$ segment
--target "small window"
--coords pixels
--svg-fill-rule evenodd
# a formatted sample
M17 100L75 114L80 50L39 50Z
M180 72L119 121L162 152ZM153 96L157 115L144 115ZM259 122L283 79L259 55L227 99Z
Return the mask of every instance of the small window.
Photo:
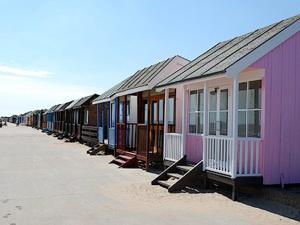
M164 122L164 100L160 99L159 102L159 124L163 124Z
M175 99L173 98L169 98L168 101L168 124L170 125L174 125L175 123L175 112L174 114Z
M153 124L157 124L158 123L157 112L158 107L157 106L157 102L153 102L152 105L152 120Z
M144 123L146 124L148 121L148 104L146 101L144 104Z
M89 111L88 110L84 110L84 125L88 125L89 119Z
M119 123L123 123L124 121L124 104L125 103L121 102L119 104Z
M130 122L130 102L128 99L126 107L126 112L127 120L125 121Z
M201 134L203 133L204 125L204 93L202 89L200 90L195 90L190 92L190 99L189 118L189 133L197 133Z
M257 137L257 138L261 137L261 79L256 81L244 82L239 84L239 108L238 129L238 133L239 137Z
M111 127L115 127L115 105L113 102L111 105Z

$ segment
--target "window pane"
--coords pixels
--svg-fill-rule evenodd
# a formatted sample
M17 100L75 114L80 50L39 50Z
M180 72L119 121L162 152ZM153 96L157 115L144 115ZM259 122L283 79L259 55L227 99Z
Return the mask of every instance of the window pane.
M220 93L220 110L228 110L228 89L223 89L225 90L221 90Z
M111 104L111 127L114 127L115 125L115 109L114 104L115 103Z
M164 118L164 100L160 99L159 102L159 123L162 124L163 124Z
M215 91L211 91L209 97L209 108L211 111L215 111L217 108L217 93Z
M144 105L144 122L147 123L148 121L148 105L146 102Z
M241 137L246 137L246 111L240 111L238 114L238 136Z
M158 120L157 119L157 102L154 102L152 105L152 122L155 124L157 124Z
M168 124L175 124L174 119L174 98L169 98L168 101Z
M130 122L130 101L127 101L126 109L127 117L127 122Z
M190 112L195 112L197 109L197 91L191 91L190 94Z
M197 121L197 133L203 134L201 133L203 133L204 123L204 114L202 111L201 113L197 113L197 118L198 116Z
M198 93L198 108L197 106L198 110L199 111L204 111L204 94L203 90L199 90Z
M256 80L258 81L253 81L249 82L248 100L248 108L251 109L260 109L261 107L261 80Z
M228 129L228 112L220 112L220 134L223 135L227 135Z
M246 105L247 91L247 84L245 81L244 83L240 83L239 86L239 109L246 109Z
M123 108L124 108L123 102L120 102L119 105L119 123L123 123L123 121L124 115L123 117L124 112Z
M209 134L212 135L216 135L216 114L217 116L216 112L210 112L209 115Z
M198 114L194 113L190 113L189 116L189 133L196 133L196 115Z
M259 137L261 136L260 132L261 126L261 115L260 111L256 110L257 111L248 111L248 137Z

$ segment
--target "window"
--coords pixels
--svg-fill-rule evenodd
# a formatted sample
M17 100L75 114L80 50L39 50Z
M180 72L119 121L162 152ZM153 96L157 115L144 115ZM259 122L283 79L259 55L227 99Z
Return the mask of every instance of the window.
M239 84L239 102L238 125L238 133L239 137L257 137L257 138L261 137L261 79L256 81L244 82Z
M165 100L161 99L159 101L159 124L163 124L164 120L164 101Z
M126 107L126 113L127 115L126 114L127 118L126 121L129 122L130 120L130 102L128 99Z
M221 88L215 88L215 89L209 92L209 114L208 112L209 118L209 134L212 135L227 135L228 133L228 108L229 110L228 103L228 99L229 97L227 88L219 89Z
M123 123L124 121L124 104L125 103L121 102L119 104L119 123Z
M84 124L87 125L89 120L89 111L88 110L84 110Z
M203 133L204 125L204 93L202 89L200 90L195 90L190 92L190 99L189 118L189 133Z
M115 104L113 103L111 103L111 127L115 127Z
M157 114L157 102L153 102L152 105L152 120L153 124L157 124L158 123Z
M175 99L173 98L169 98L168 101L168 124L173 125L175 124L175 120L174 109Z
M147 124L148 120L148 103L146 102L144 102L144 123Z

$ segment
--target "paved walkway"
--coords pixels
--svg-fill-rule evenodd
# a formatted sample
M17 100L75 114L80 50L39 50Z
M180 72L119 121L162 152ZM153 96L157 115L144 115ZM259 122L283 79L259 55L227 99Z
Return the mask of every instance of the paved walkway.
M220 224L240 225L267 224L298 224L297 220L288 218L299 218L299 211L270 202L253 201L246 198L241 200L244 202L233 202L222 194L214 193L190 194L186 193L178 194L168 194L166 190L156 186L151 186L150 181L156 176L139 169L119 169L114 165L108 164L112 157L108 156L93 157L86 154L87 147L76 143L65 143L34 129L26 127L17 127L9 123L8 127L0 128L0 225L97 225L165 225Z

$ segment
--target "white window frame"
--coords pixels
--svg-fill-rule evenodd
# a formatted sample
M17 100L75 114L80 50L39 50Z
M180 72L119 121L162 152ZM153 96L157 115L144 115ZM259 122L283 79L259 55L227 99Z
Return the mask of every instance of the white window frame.
M208 131L207 131L209 136L220 136L227 137L231 135L231 127L232 119L231 121L232 109L232 105L231 101L232 93L232 87L229 85L224 85L220 86L212 87L208 88L208 108L207 106L208 111L207 116L207 122L208 126L207 127ZM220 134L220 129L217 129L217 126L216 129L216 134L210 134L209 131L210 112L216 112L216 122L219 122L220 124L220 113L222 112L226 112L228 113L227 124L227 135ZM228 106L227 110L222 110L220 109L221 105L220 102L221 90L225 90L226 88L228 92L228 98L227 100ZM215 91L215 88L217 88L217 105L216 110L210 110L210 93L211 91Z
M204 120L205 114L205 105L203 106L203 110L195 110L197 111L191 112L190 109L190 104L191 104L190 100L191 92L197 91L196 97L196 101L197 105L196 108L198 109L199 97L199 93L201 90L204 95L204 90L205 89L201 88L198 89L189 90L189 109L188 115L189 113L188 124L188 134L191 135L203 135L204 133L205 126L203 123L203 128L202 132L198 133L197 134L198 126L198 114L202 114L203 118L203 121L206 121ZM190 115L192 114L196 114L196 131L195 133L191 133L189 128L190 126ZM204 102L203 103L204 105Z
M261 104L261 108L248 109L249 97L249 83L253 81L260 81L262 85L262 81L261 79L258 79L254 80L248 80L239 82L239 86L242 83L246 83L246 104L245 109L238 109L238 112L245 112L246 114L246 122L245 120L246 126L246 135L244 136L237 136L240 138L255 138L259 139L262 138L262 86L261 87L261 100L260 98ZM248 136L248 112L252 111L251 112L259 111L260 113L261 122L260 127L260 137L254 137ZM239 105L238 106L239 108Z

